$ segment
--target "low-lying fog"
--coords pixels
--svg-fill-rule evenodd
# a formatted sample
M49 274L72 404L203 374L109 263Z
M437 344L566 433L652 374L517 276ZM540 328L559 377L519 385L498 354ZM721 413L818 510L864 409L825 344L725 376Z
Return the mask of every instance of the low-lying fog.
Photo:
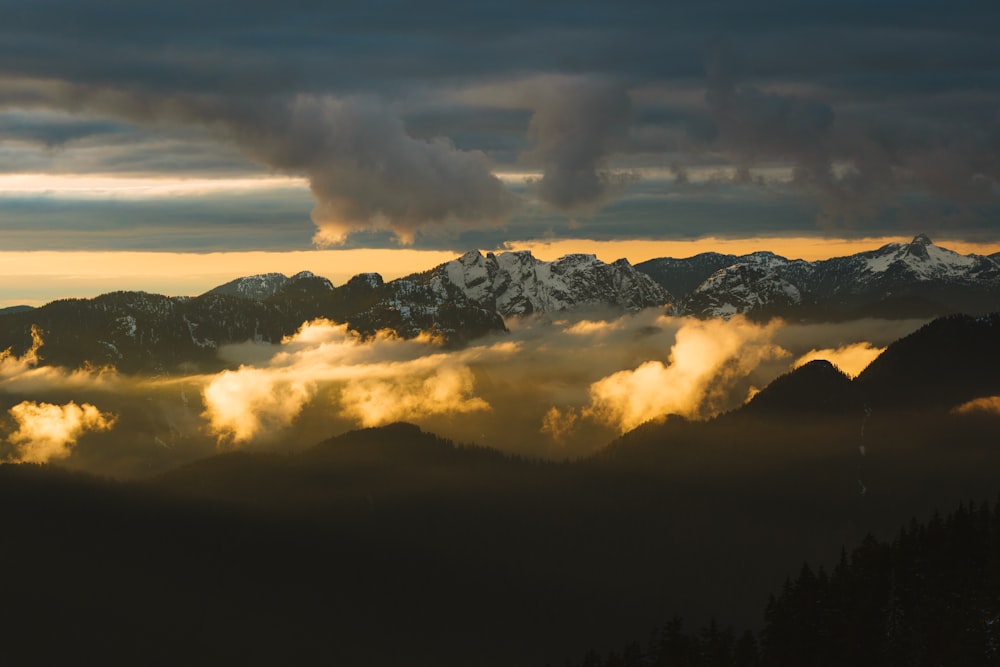
M405 420L456 441L484 445L532 457L571 458L590 453L643 422L671 412L699 419L736 407L776 377L811 359L826 358L851 375L857 374L891 342L917 329L923 320L864 320L832 324L754 323L738 317L726 321L668 317L655 308L634 314L557 319L527 318L507 322L511 333L483 339L461 350L447 350L431 339L401 340L387 333L364 342L342 325L320 320L304 324L300 331L277 346L248 343L224 347L219 354L236 369L212 375L143 377L122 375L110 369L64 369L38 365L38 354L44 355L44 339L24 357L0 354L0 458L7 461L60 461L67 466L112 476L142 476L221 451L243 448L289 450L304 447L349 429Z

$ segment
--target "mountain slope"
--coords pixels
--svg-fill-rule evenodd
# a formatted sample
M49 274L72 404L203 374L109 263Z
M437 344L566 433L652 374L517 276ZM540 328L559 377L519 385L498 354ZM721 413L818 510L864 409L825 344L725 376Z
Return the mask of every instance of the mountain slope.
M171 297L135 292L118 292L89 299L60 300L37 309L14 310L0 315L0 347L21 355L32 346L32 327L41 331L44 345L39 355L40 363L79 367L87 364L114 366L125 372L172 372L186 366L208 371L222 367L216 353L219 345L249 341L277 343L306 322L320 317L343 323L366 336L388 328L407 339L427 332L450 345L459 345L486 334L507 331L503 317L594 308L633 310L670 303L671 295L623 259L608 265L592 255L570 255L553 262L543 262L524 252L482 255L474 251L433 269L388 282L375 273L359 274L340 287L307 271L289 277L273 272L233 280L196 297Z
M925 317L960 312L980 313L995 310L1000 301L1000 263L993 257L962 255L936 245L925 235L918 235L909 243L890 243L876 250L814 262L791 260L764 251L743 256L701 255L684 260L662 259L645 262L637 266L664 286L688 286L698 277L704 276L698 285L686 291L674 291L680 298L675 308L675 313L703 317L726 317L736 314L762 319L778 316L800 319L843 319L866 316L897 317ZM723 263L711 273L705 273Z
M919 406L949 409L971 399L987 396L1000 395L1000 312L978 317L956 315L936 319L909 335L893 343L854 380L868 401L889 406Z
M368 336L382 329L394 329L400 336L413 337L427 331L455 345L484 334L506 330L501 316L459 297L445 302L411 299L405 281L385 286L378 277L366 274L337 289L326 279L304 272L285 281L278 278L238 280L197 297L171 297L141 292L114 292L90 299L69 299L52 302L43 307L0 315L0 350L9 349L16 355L23 355L33 344L32 330L38 330L44 343L38 354L39 363L77 368L85 365L112 366L124 372L172 372L195 369L210 371L224 367L216 352L221 345L249 341L276 343L297 331L303 323L320 317L347 323L350 328ZM264 300L256 298L274 289Z
M679 297L690 293L715 272L738 263L741 259L735 255L706 252L685 259L657 258L636 264L635 269L648 275L670 293Z
M704 281L683 300L679 310L685 314L695 314L705 317L727 317L737 314L765 318L793 313L806 299L801 288L797 287L789 278L801 283L803 277L811 273L812 267L800 260L793 262L769 253L756 253L740 258L739 262L714 273Z
M849 377L827 360L815 360L775 379L749 401L741 410L750 414L772 414L779 415L792 413L799 414L837 414L862 409L862 402Z
M210 290L205 294L221 294L239 297L252 300L262 301L272 296L288 283L290 279L282 273L268 273L238 278Z
M815 262L790 260L765 251L737 257L708 253L684 260L658 259L634 267L623 259L607 265L593 255L575 254L547 263L526 252L488 253L470 252L425 272L386 282L376 273L360 274L341 286L305 271L295 275L263 274L233 280L198 297L169 297L138 292L117 292L90 299L60 300L35 309L13 308L0 312L0 347L21 355L32 346L32 327L41 330L45 344L39 362L77 367L87 364L114 366L126 372L172 372L187 366L209 371L223 367L215 352L220 345L250 340L274 343L295 332L303 323L320 317L343 323L366 336L387 328L406 338L428 333L453 346L487 334L506 331L504 317L591 310L632 311L650 307L666 307L675 314L723 318L738 314L762 320L777 316L795 320L840 320L858 317L927 317L959 311L977 313L994 311L1000 303L1000 266L995 257L965 256L937 246L922 234L906 244L892 243L873 251Z
M526 251L482 255L474 250L452 261L406 279L420 289L440 300L466 298L505 317L538 313L552 313L583 308L612 308L620 310L634 310L668 304L672 299L671 295L650 278L623 259L608 265L593 255L579 254L568 255L552 262L540 261Z

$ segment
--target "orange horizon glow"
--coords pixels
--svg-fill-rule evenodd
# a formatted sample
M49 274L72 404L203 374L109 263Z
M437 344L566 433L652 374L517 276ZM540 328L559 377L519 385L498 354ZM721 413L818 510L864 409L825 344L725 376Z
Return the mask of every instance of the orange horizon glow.
M582 239L564 239L548 241L514 241L506 243L504 250L529 250L540 259L551 260L573 253L596 254L600 260L608 262L625 257L633 264L661 257L686 258L705 252L740 255L766 250L787 258L814 261L849 255L878 248L892 242L909 243L913 236L881 236L855 239L806 237L765 237L731 238L707 237L690 240L634 240L593 241ZM1000 252L1000 241L988 243L932 238L934 244L962 254L976 254L985 255Z
M170 295L196 295L241 276L273 272L290 275L306 269L339 285L362 272L378 272L387 281L433 268L461 255L453 250L384 249L317 249L293 251L173 252L137 251L0 251L0 307L19 304L38 305L60 298L88 298L114 290L139 290ZM724 239L708 237L694 240L627 240L597 241L581 239L542 241L513 241L500 248L480 250L497 252L529 250L539 259L550 261L571 253L594 254L606 263L625 257L633 264L659 257L684 258L709 251L739 255L766 249L791 259L819 260L875 249L890 242L909 242L908 237L876 237L861 239L830 239L795 237ZM1000 251L1000 243L977 243L934 239L938 245L963 254L989 254Z

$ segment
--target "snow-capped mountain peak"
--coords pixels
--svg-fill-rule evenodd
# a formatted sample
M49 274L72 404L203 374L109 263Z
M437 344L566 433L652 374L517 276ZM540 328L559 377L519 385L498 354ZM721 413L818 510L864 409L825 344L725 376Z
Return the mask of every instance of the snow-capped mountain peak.
M1000 294L1000 263L990 257L961 254L934 244L926 234L919 234L909 243L889 243L875 250L814 262L789 260L769 252L757 252L740 257L733 257L728 265L709 274L682 301L677 309L679 313L712 317L742 314L763 317L778 315L802 317L805 306L824 317L839 317L862 310L866 313L902 316L904 311L914 316L945 313L957 309L974 311L994 308ZM645 264L663 282L670 278L663 273L681 267L684 260L659 260Z
M458 294L486 308L494 309L504 316L561 311L578 307L610 306L632 310L669 303L672 299L669 293L623 259L609 265L592 254L571 254L551 262L536 259L529 251L518 251L496 254L471 251L431 271L429 283L434 292L443 297Z
M210 290L205 294L230 295L256 301L263 301L275 294L287 285L291 279L280 273L266 273L238 278ZM297 274L295 278L299 277L303 274Z
M969 271L979 265L986 269L992 268L993 263L989 260L972 255L966 256L936 245L925 234L919 234L909 243L890 243L872 252L859 254L865 259L860 268L867 274L884 274L890 272L906 274L917 280L951 279L956 280L965 280Z

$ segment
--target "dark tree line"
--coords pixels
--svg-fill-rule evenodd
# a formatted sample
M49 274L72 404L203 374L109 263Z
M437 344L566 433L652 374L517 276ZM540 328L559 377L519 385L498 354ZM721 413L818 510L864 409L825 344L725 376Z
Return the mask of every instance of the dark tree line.
M935 514L927 523L910 522L891 543L868 537L849 554L845 550L831 572L806 565L766 602L763 630L738 634L731 628L720 628L714 621L698 630L687 630L679 617L652 633L645 647L638 642L604 656L590 649L580 662L567 661L567 667L826 667L852 666L909 667L940 665L1000 665L1000 501L991 509L988 504L964 505L945 517Z

